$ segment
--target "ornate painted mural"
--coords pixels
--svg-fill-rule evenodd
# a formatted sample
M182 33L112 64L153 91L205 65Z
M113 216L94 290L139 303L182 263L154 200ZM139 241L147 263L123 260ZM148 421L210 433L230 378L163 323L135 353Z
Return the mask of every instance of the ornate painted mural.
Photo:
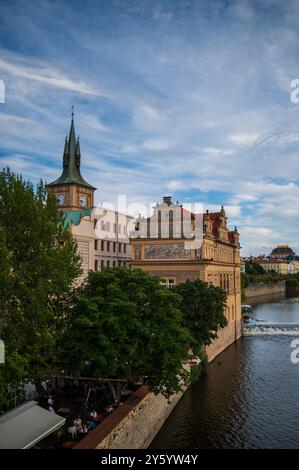
M144 258L147 259L165 260L178 259L191 259L191 250L184 248L184 244L173 244L171 245L145 245L144 250Z

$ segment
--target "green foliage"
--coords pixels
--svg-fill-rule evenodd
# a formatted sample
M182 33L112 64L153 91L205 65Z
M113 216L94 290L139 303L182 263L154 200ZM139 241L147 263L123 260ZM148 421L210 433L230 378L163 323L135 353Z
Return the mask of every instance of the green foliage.
M182 315L179 308L180 298L173 292L162 286L158 277L153 277L141 270L130 270L126 268L107 268L100 272L90 272L86 285L81 290L77 304L71 317L63 341L67 368L74 373L88 374L97 377L107 378L116 377L128 380L137 381L144 376L148 377L148 386L156 393L161 392L168 397L179 390L181 383L188 381L190 377L182 366L182 362L188 358L188 349L191 339L187 329L182 324Z
M250 261L246 261L245 264L245 272L248 274L258 275L267 273L266 272L265 270L260 264Z
M217 338L217 331L227 325L227 320L223 313L226 306L226 293L222 289L198 280L187 280L185 283L175 286L174 292L180 295L182 299L181 307L183 314L183 323L185 327L189 329L192 339L191 346L195 354L199 353L202 349L202 346L210 344L213 339Z
M76 253L76 246L68 229L63 227L63 216L57 209L55 198L47 194L45 185L41 181L35 193L33 185L7 170L0 172L0 337L4 340L6 348L6 365L0 365L0 406L7 402L7 386L17 389L23 380L31 381L38 384L45 378L57 360L57 339L64 326L73 282L80 272L79 259Z

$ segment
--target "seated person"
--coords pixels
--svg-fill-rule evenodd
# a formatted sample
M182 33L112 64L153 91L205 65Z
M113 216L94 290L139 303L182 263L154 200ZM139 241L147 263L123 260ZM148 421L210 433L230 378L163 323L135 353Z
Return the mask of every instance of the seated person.
M88 433L88 429L86 421L85 420L79 430L79 434L81 435L84 435Z
M102 421L105 418L99 413L97 413L94 409L92 412L91 410L90 416L91 420L92 420L98 423Z
M81 420L80 416L77 416L74 420L73 422L74 426L78 429L82 427L82 418Z
M50 411L54 410L53 409L54 400L52 395L49 395L47 402L48 404L48 410Z
M90 413L90 418L92 419L96 419L98 414L97 413L95 410L92 410Z
M68 429L68 433L71 434L73 440L74 439L75 439L77 435L77 430L76 426L70 426Z
M91 420L89 421L88 422L88 428L87 426L88 432L94 430L96 426L95 422Z
M114 408L112 404L108 405L106 408L106 412L110 414L111 413L114 411Z

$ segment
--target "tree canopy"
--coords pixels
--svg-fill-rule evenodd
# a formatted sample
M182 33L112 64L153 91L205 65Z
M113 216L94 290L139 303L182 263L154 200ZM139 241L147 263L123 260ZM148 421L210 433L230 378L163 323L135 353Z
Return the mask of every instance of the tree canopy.
M245 264L245 270L246 274L250 274L257 275L266 274L266 272L264 268L258 263L251 261L246 261Z
M36 191L31 183L7 170L0 172L0 338L4 340L6 351L6 364L0 366L0 405L4 406L8 398L7 387L14 389L24 380L35 382L37 389L41 381L47 377L57 358L57 339L64 324L72 290L73 282L80 272L80 260L76 253L76 245L68 229L64 227L62 214L58 211L55 197L48 194L44 183L40 182Z
M97 377L106 378L116 377L137 382L142 377L147 377L150 389L168 396L180 389L180 383L188 380L189 376L182 364L188 357L188 351L191 338L187 328L182 325L182 316L179 306L181 297L161 285L160 278L151 276L140 269L132 270L125 268L107 268L100 272L90 272L86 285L80 291L77 304L71 317L64 339L66 367L75 373L83 373Z
M191 346L193 350L197 354L201 352L203 346L210 344L212 340L217 337L217 331L227 325L227 321L224 315L224 309L226 305L226 294L223 289L214 286L200 280L187 280L187 281L174 287L174 292L180 295L182 300L180 305L183 315L183 325L188 328L192 339Z

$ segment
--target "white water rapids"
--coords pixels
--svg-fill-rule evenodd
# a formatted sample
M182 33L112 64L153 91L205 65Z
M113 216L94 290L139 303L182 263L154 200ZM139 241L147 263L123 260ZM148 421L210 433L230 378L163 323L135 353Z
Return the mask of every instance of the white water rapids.
M295 335L299 335L299 324L291 324L293 323L285 324L268 324L259 325L261 324L244 325L243 330L243 336L264 335L288 335L292 336Z

